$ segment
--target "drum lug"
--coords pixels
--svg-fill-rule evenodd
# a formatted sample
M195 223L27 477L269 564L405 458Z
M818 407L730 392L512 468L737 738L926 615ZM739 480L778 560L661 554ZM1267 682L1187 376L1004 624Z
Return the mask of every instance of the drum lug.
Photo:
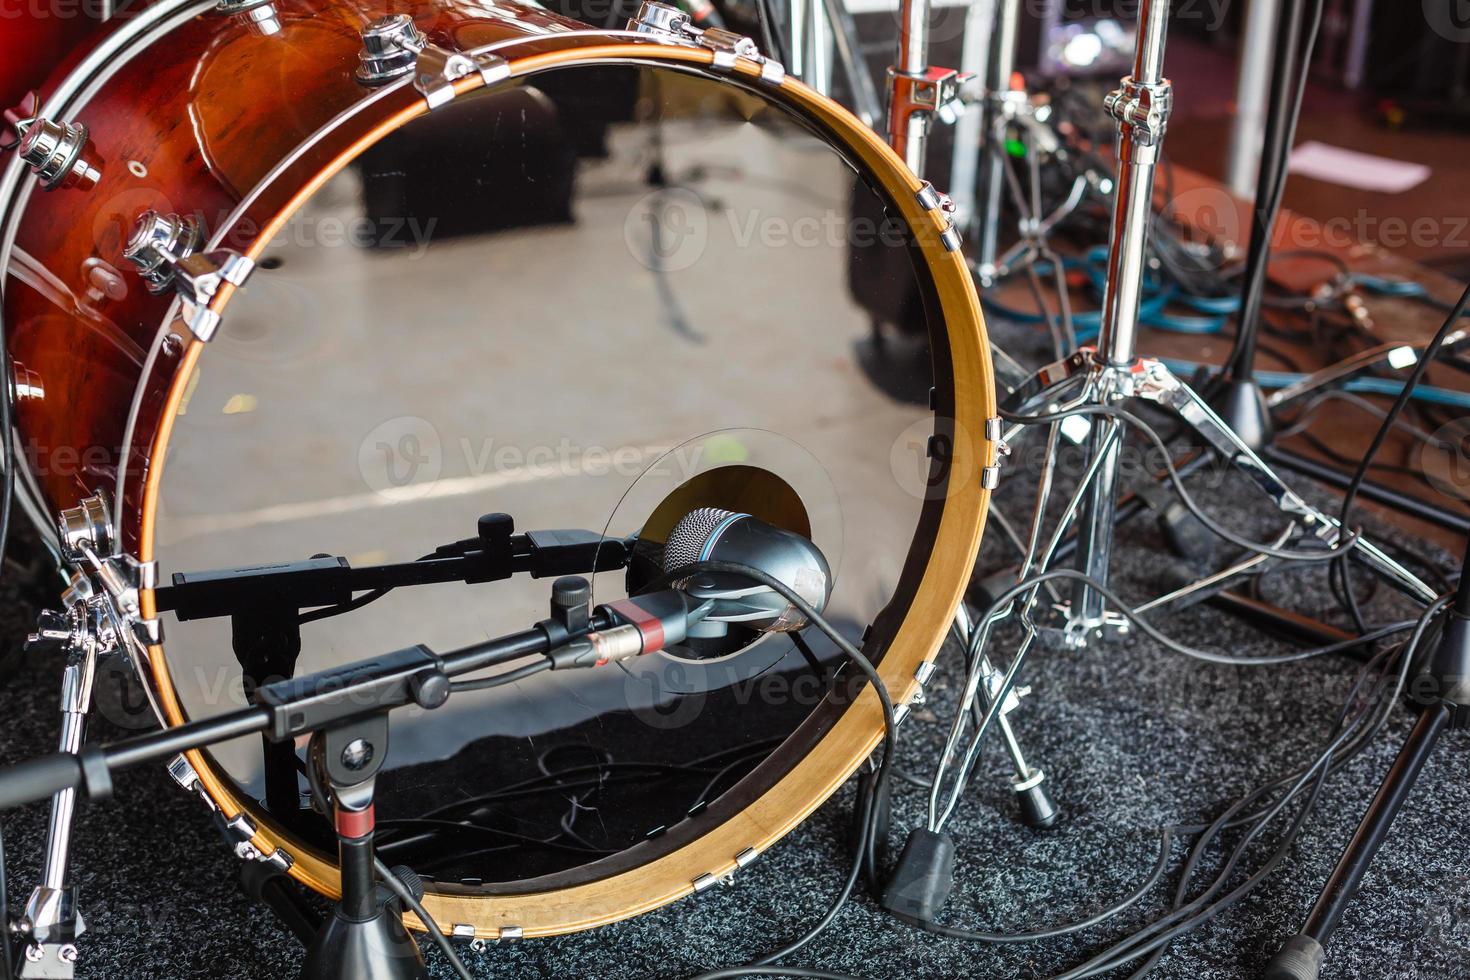
M916 196L921 207L928 211L936 213L943 223L940 235L941 240L946 250L950 252L958 251L962 244L961 234L952 221L957 207L948 195L936 190L930 182L924 181Z
M719 28L699 28L681 8L651 0L644 0L637 14L628 22L628 30L689 45L704 47L714 52L714 66L723 70L733 70L741 58L759 66L762 80L773 85L780 85L786 76L784 66L762 54L757 44L752 38Z
M487 86L501 82L510 76L509 62L495 55L470 55L430 43L407 13L379 18L362 31L363 44L356 76L361 84L376 87L410 74L414 76L414 85L433 109L452 101L455 96L454 83L478 72Z
M124 258L137 267L150 292L156 294L164 293L175 280L174 264L169 261L170 256L180 260L196 253L204 243L205 231L201 223L192 216L181 216L172 213L165 215L151 209L142 213L135 222L129 239L123 251Z
M985 425L985 439L996 446L996 462L981 469L981 484L984 489L993 490L999 485L1002 461L1011 454L1011 447L1003 440L1003 422L998 416L987 418Z
M95 152L91 146L87 126L77 123L60 123L40 117L24 121L23 134L17 149L19 156L37 176L44 189L49 190L65 187L92 188L100 179L101 173L93 159Z
M224 285L242 286L255 269L255 261L232 250L224 249L203 253L198 251L204 240L204 229L197 220L175 214L163 215L151 209L138 216L123 255L137 267L153 293L163 292L170 283L186 304L185 321L198 341L209 342L217 330L222 318L208 306Z

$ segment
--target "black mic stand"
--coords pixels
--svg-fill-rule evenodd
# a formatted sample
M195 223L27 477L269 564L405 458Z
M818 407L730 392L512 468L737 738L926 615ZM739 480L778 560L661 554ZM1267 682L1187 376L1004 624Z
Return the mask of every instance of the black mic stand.
M422 645L259 688L254 706L103 746L86 746L78 753L55 753L0 770L0 810L48 799L61 790L75 789L82 798L95 801L112 795L112 773L258 732L274 743L291 744L298 736L311 734L310 763L325 782L339 843L342 899L311 941L301 975L304 980L426 980L427 974L420 950L404 928L398 903L375 883L373 794L375 778L387 755L389 712L412 703L429 710L443 705L452 692L451 677L537 655L548 656L550 666L580 667L600 662L595 655L555 656L573 640L607 627L614 621L605 613L588 614L589 589L583 579L563 578L553 586L552 617L526 631L440 655Z
M1419 713L1416 722L1299 933L1289 939L1267 965L1265 980L1314 980L1319 975L1325 947L1357 891L1362 878L1385 839L1396 816L1445 730L1470 728L1470 543L1467 548L1455 600L1443 619L1441 637L1431 653L1415 670L1408 688L1408 697Z
M1270 91L1270 105L1265 125L1252 218L1252 229L1242 290L1235 345L1210 402L1228 426L1253 450L1259 450L1273 440L1274 432L1262 389L1254 374L1255 354L1261 323L1271 239L1280 202L1273 200L1294 137L1295 121L1292 117L1299 48L1301 44L1305 0L1283 0L1277 25Z
M398 898L376 880L374 857L375 810L374 805L375 778L387 755L389 726L386 709L318 732L311 737L308 763L324 775L337 838L342 898L308 945L301 976L313 980L426 980L428 974L421 951L404 926ZM447 676L432 674L432 679L439 704L449 696Z

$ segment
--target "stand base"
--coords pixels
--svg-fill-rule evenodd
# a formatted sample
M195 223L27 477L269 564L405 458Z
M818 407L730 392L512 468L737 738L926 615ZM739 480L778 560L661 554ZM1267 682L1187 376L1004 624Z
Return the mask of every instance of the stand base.
M329 917L310 945L300 975L301 980L427 980L428 972L421 951L394 908L394 902L381 887L376 915L362 922L348 919L339 908Z
M1260 452L1274 440L1274 429L1264 395L1258 383L1250 380L1224 382L1222 389L1213 402L1213 407L1220 418L1245 446L1256 452Z

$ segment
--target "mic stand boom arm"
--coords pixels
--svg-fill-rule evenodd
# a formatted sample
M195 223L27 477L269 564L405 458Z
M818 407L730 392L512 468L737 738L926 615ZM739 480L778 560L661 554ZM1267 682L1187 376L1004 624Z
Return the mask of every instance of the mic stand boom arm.
M158 612L172 611L180 621L227 617L231 618L232 648L239 663L246 696L253 702L264 685L294 675L302 644L303 610L317 609L310 617L351 609L354 593L380 592L400 587L453 582L472 584L503 580L523 571L535 578L625 568L630 550L625 541L582 530L533 531L517 534L510 514L494 513L479 517L477 536L440 547L423 560L352 569L346 558L326 556L297 561L211 571L174 573L171 585L154 590ZM267 740L263 748L266 805L275 816L288 824L302 812L294 746Z

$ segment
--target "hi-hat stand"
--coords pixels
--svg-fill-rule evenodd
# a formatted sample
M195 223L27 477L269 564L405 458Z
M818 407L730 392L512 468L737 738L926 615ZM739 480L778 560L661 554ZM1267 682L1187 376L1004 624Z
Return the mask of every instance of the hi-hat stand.
M894 65L889 70L888 142L921 178L926 170L929 131L935 119L952 123L958 118L966 103L975 101L977 76L931 65L929 61L929 21L932 0L901 0L899 41ZM1029 762L1007 716L1019 706L1019 693L1007 692L995 713L1016 775L1011 784L1023 822L1042 829L1055 824L1059 811L1048 792L1044 770ZM984 672L986 680L979 695L986 707L966 710L989 710L993 693L998 694L1002 674L986 661L971 666ZM962 601L954 623L963 645L968 649L972 625ZM953 202L942 196L945 208L953 210Z

